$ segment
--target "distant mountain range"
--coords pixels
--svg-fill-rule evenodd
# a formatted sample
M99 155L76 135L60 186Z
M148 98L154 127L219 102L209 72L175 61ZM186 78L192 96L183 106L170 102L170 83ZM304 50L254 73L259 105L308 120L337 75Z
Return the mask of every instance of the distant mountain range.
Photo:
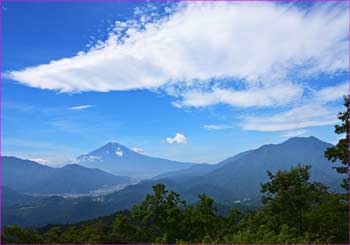
M20 159L18 158L4 156L6 157L2 157L2 171L3 177L2 185L10 188L14 191L31 194L81 194L90 192L108 186L124 185L130 183L130 178L123 176L117 176L110 174L98 169L92 169L77 165L78 164L70 164L60 168L54 168L42 165L33 161Z
M195 164L193 163L185 163L147 156L134 151L116 142L110 142L94 151L77 157L74 163L90 168L97 168L113 174L130 176L139 179L144 179L153 177L170 171L174 171L189 168Z
M257 149L244 152L220 162L217 166L205 173L197 176L195 171L190 175L183 177L181 172L174 172L162 179L156 180L165 182L172 180L175 189L188 199L194 200L199 192L205 192L223 203L229 203L233 201L239 201L253 199L260 196L260 184L268 181L267 171L274 173L280 170L286 170L293 166L300 164L305 165L311 165L311 180L320 182L326 184L333 190L339 190L341 176L333 169L335 165L327 160L324 156L324 151L333 145L322 141L314 137L294 137L280 144L276 144L264 145Z
M96 197L67 198L55 197L47 198L27 204L4 207L3 214L3 224L14 224L35 226L53 223L63 223L80 221L112 213L116 211L130 208L135 204L143 200L147 193L152 192L152 185L159 183L164 183L168 189L174 190L191 203L197 202L197 194L204 193L214 198L218 202L226 206L240 205L254 206L259 205L260 192L260 184L268 181L267 171L274 173L278 170L286 170L298 164L311 165L311 179L326 184L334 191L338 190L342 176L333 169L334 165L324 157L324 151L332 145L313 137L294 137L280 144L264 145L257 149L243 152L214 165L201 164L197 165L190 165L186 168L177 170L169 169L169 173L161 173L151 179L145 180L137 184L129 185L119 191L107 195ZM120 151L127 156L128 152L120 144L113 145L109 144L92 153L79 158L86 158L90 156L100 156L106 153L106 159L111 158L109 149ZM131 166L138 166L143 164L134 162ZM92 164L99 164L96 158ZM109 164L113 163L112 159Z

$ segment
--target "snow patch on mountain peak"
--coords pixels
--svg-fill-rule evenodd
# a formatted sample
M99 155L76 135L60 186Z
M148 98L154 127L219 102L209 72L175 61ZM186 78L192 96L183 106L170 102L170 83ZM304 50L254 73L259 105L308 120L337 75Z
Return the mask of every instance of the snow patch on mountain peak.
M121 147L118 147L115 153L118 157L123 157L124 153L120 148Z

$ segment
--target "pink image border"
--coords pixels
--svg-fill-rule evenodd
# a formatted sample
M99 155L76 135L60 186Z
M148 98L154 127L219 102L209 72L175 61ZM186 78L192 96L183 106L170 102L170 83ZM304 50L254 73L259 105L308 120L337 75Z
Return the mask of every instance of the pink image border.
M282 2L299 3L306 2L310 3L315 2L347 2L348 4L349 15L348 22L348 28L350 28L350 0L175 0L171 1L161 0L147 0L149 1L141 0L0 0L0 5L1 9L0 14L0 233L2 230L2 166L2 131L3 127L2 122L2 112L3 114L2 105L2 92L3 94L2 83L3 66L2 57L3 45L2 41L3 29L2 31L3 23L3 11L2 9L3 3L10 3L14 2L21 3L56 3L65 2L78 3L91 2L98 3L113 2L117 3L126 2L159 2L157 3L164 2L277 2L284 3ZM348 42L348 69L347 73L349 88L347 95L350 99L350 39ZM348 219L350 225L350 204L348 208L349 220ZM348 180L350 180L350 176L350 171L348 171ZM348 39L350 36L350 29L347 30L349 34ZM350 237L350 228L348 233L349 240ZM0 235L0 244L2 244L1 241L2 237ZM349 182L349 190L350 188L350 181ZM350 200L350 193L348 193L349 197ZM350 161L348 167L348 169L350 165ZM111 245L116 245L114 244L108 244ZM347 243L350 244L350 239L349 242Z

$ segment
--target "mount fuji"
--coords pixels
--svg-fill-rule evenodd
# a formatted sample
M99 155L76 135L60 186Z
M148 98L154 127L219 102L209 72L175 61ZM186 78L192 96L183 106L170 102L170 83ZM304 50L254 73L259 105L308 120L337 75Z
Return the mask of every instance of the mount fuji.
M74 162L75 163L90 168L98 168L104 171L117 175L124 175L138 179L144 179L149 178L168 172L186 169L199 164L191 163L187 163L152 157L141 154L126 147L116 142L109 142L103 146L89 153L78 156Z

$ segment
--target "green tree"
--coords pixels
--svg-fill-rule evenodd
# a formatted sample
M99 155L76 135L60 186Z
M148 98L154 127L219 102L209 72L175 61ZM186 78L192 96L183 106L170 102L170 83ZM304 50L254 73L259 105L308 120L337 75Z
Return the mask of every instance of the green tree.
M295 228L297 232L296 235L301 236L305 228L305 213L311 206L319 204L323 195L327 193L327 188L323 185L317 182L311 183L309 181L310 173L309 175L310 166L299 166L297 167L293 167L288 171L278 171L276 175L274 175L270 172L267 173L271 181L261 185L263 186L261 190L263 194L262 201L266 206L262 210L271 227L276 231L279 231L279 227L284 224L288 225L291 228Z
M160 237L164 240L164 235L165 233L169 243L175 243L181 232L182 209L186 207L186 202L183 200L181 200L179 194L173 191L167 191L164 184L158 184L153 186L153 195L149 194L148 193L145 199L141 204L133 206L132 213L133 217L142 221L144 225L148 226L151 231L156 237Z
M343 180L342 187L348 191L349 191L349 109L350 97L344 97L344 105L346 109L345 111L338 114L338 118L341 122L335 126L335 133L341 135L345 134L343 138L339 140L337 144L333 147L328 148L325 152L326 157L333 162L339 161L345 166L336 167L336 171L341 174L347 174L347 177Z
M312 206L305 215L305 231L310 239L314 242L319 241L323 243L331 243L336 244L345 243L349 242L347 237L349 228L348 219L348 205L342 199L341 195L332 193L327 193L329 194L323 195L319 205Z
M92 225L91 224L87 224L84 228L85 228L85 233L87 238L84 243L93 244L99 244L104 243L105 238L106 236L107 226L100 220L97 221L97 222Z
M51 244L56 244L61 243L61 228L59 226L55 226L55 227L50 228L45 235L45 239L46 243Z
M198 195L199 201L193 206L188 206L184 211L183 227L190 227L186 233L185 239L197 243L201 243L205 237L205 241L209 241L209 240L213 241L218 238L218 234L220 230L220 220L218 216L216 216L216 209L214 205L214 200L204 194Z
M79 237L78 230L73 226L69 226L61 235L60 241L61 240L63 244L76 243L83 243L80 240L80 235Z
M244 217L240 210L239 210L235 208L231 208L228 215L225 217L224 218L224 227L223 227L221 232L224 234L227 233L234 233L239 230L239 223L243 218Z
M112 231L110 235L109 243L117 244L124 243L130 243L128 244L135 243L146 242L150 240L146 239L150 236L146 234L150 231L143 229L143 227L137 226L133 220L131 218L129 214L117 214L112 224Z
M23 229L17 226L17 225L13 225L11 226L5 227L1 235L2 235L2 243L15 244L19 244L44 243L43 239L40 237L38 233L32 230L28 229Z
M129 239L128 235L129 231L132 232L133 232L132 226L128 224L128 219L125 215L121 214L117 214L112 224L112 235L111 233L112 238L112 242L117 244L120 243L129 243Z

